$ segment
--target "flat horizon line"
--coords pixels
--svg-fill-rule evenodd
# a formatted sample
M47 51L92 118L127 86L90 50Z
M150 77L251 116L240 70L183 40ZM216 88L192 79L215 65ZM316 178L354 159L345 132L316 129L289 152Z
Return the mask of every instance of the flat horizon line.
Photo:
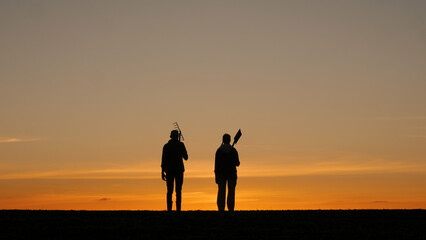
M405 208L397 209L387 209L361 208L357 209L355 208L353 209L293 209L271 210L236 210L233 212L279 212L302 211L425 211L426 209L420 208L411 208L403 209ZM0 209L0 213L2 211L46 211L46 212L50 211L55 212L53 211L60 212L169 212L166 210L124 210L126 209L120 210L82 210L84 209L76 210L52 209ZM216 210L183 210L180 212L219 212ZM172 213L176 213L176 211L172 211ZM225 211L226 213L230 211Z

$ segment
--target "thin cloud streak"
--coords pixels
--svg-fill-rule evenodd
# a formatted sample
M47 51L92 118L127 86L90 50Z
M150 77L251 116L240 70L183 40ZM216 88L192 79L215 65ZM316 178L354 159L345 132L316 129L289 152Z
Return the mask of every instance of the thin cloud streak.
M239 177L274 177L297 176L319 175L354 174L394 173L417 172L423 172L426 168L426 164L408 164L404 162L390 162L382 160L368 161L354 163L350 162L326 161L308 164L272 165L263 167L255 166L257 167L247 166L240 168L239 173ZM159 178L158 169L142 167L132 168L86 170L74 171L53 171L22 173L15 173L0 175L0 180L27 179L154 179ZM185 178L210 178L214 177L214 173L200 168L195 168L186 170Z
M426 116L392 116L394 117L390 116L386 116L384 117L378 117L379 119L386 120L426 120Z
M0 143L13 143L28 142L39 141L43 139L41 138L0 138Z
M426 139L426 135L408 135L408 137L415 138L421 138Z
M285 176L297 176L320 175L361 174L390 173L420 172L424 172L426 164L407 164L400 162L384 162L366 163L356 164L333 162L335 163L325 162L320 163L315 163L308 167L300 165L286 166L282 166L274 168L262 169L257 168L247 169L238 176L244 177L257 177L272 176L276 177Z
M36 172L24 173L6 174L0 177L0 179L58 179L149 179L154 178L154 174L159 172L158 171L143 169L137 169L132 168L128 169L107 169L91 170L69 171L54 171Z

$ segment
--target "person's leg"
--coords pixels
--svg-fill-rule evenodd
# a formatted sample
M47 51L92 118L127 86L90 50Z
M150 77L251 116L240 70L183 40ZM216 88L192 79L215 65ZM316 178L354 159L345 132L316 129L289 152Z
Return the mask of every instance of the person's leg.
M166 176L167 184L167 210L170 212L172 209L172 196L174 188L174 182L175 176L169 173L167 173L167 178Z
M182 189L184 173L182 172L183 173L178 173L176 176L176 210L179 211L181 210L182 193Z
M223 212L225 209L226 188L226 179L222 177L218 177L218 183L217 181L218 186L218 190L217 201L218 211Z
M234 211L235 201L235 191L237 180L236 178L231 178L229 179L228 180L228 189L227 206L229 211L232 212Z

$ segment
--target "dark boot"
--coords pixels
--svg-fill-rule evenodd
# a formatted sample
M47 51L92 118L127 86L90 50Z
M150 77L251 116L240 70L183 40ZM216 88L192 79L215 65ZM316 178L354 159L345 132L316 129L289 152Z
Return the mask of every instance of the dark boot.
M179 212L181 211L181 201L176 201L176 211Z
M172 201L168 201L167 204L167 208L168 212L171 212L172 211L172 207L173 203Z
M179 192L176 192L176 211L179 212L181 211L181 204L182 198L180 190Z

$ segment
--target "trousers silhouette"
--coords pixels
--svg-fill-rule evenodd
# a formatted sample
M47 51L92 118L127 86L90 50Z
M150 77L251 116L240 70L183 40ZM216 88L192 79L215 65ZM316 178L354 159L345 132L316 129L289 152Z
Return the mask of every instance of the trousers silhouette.
M172 197L174 189L174 185L176 185L176 210L179 211L181 210L182 189L183 181L183 172L179 172L177 173L172 173L174 174L168 173L167 176L167 210L170 211L172 210L172 204L173 206Z
M227 203L228 211L234 211L235 201L235 190L237 181L236 177L229 178L223 177L218 177L217 179L218 189L217 202L218 210L222 212L225 210L226 189L226 185L228 185L228 190Z

